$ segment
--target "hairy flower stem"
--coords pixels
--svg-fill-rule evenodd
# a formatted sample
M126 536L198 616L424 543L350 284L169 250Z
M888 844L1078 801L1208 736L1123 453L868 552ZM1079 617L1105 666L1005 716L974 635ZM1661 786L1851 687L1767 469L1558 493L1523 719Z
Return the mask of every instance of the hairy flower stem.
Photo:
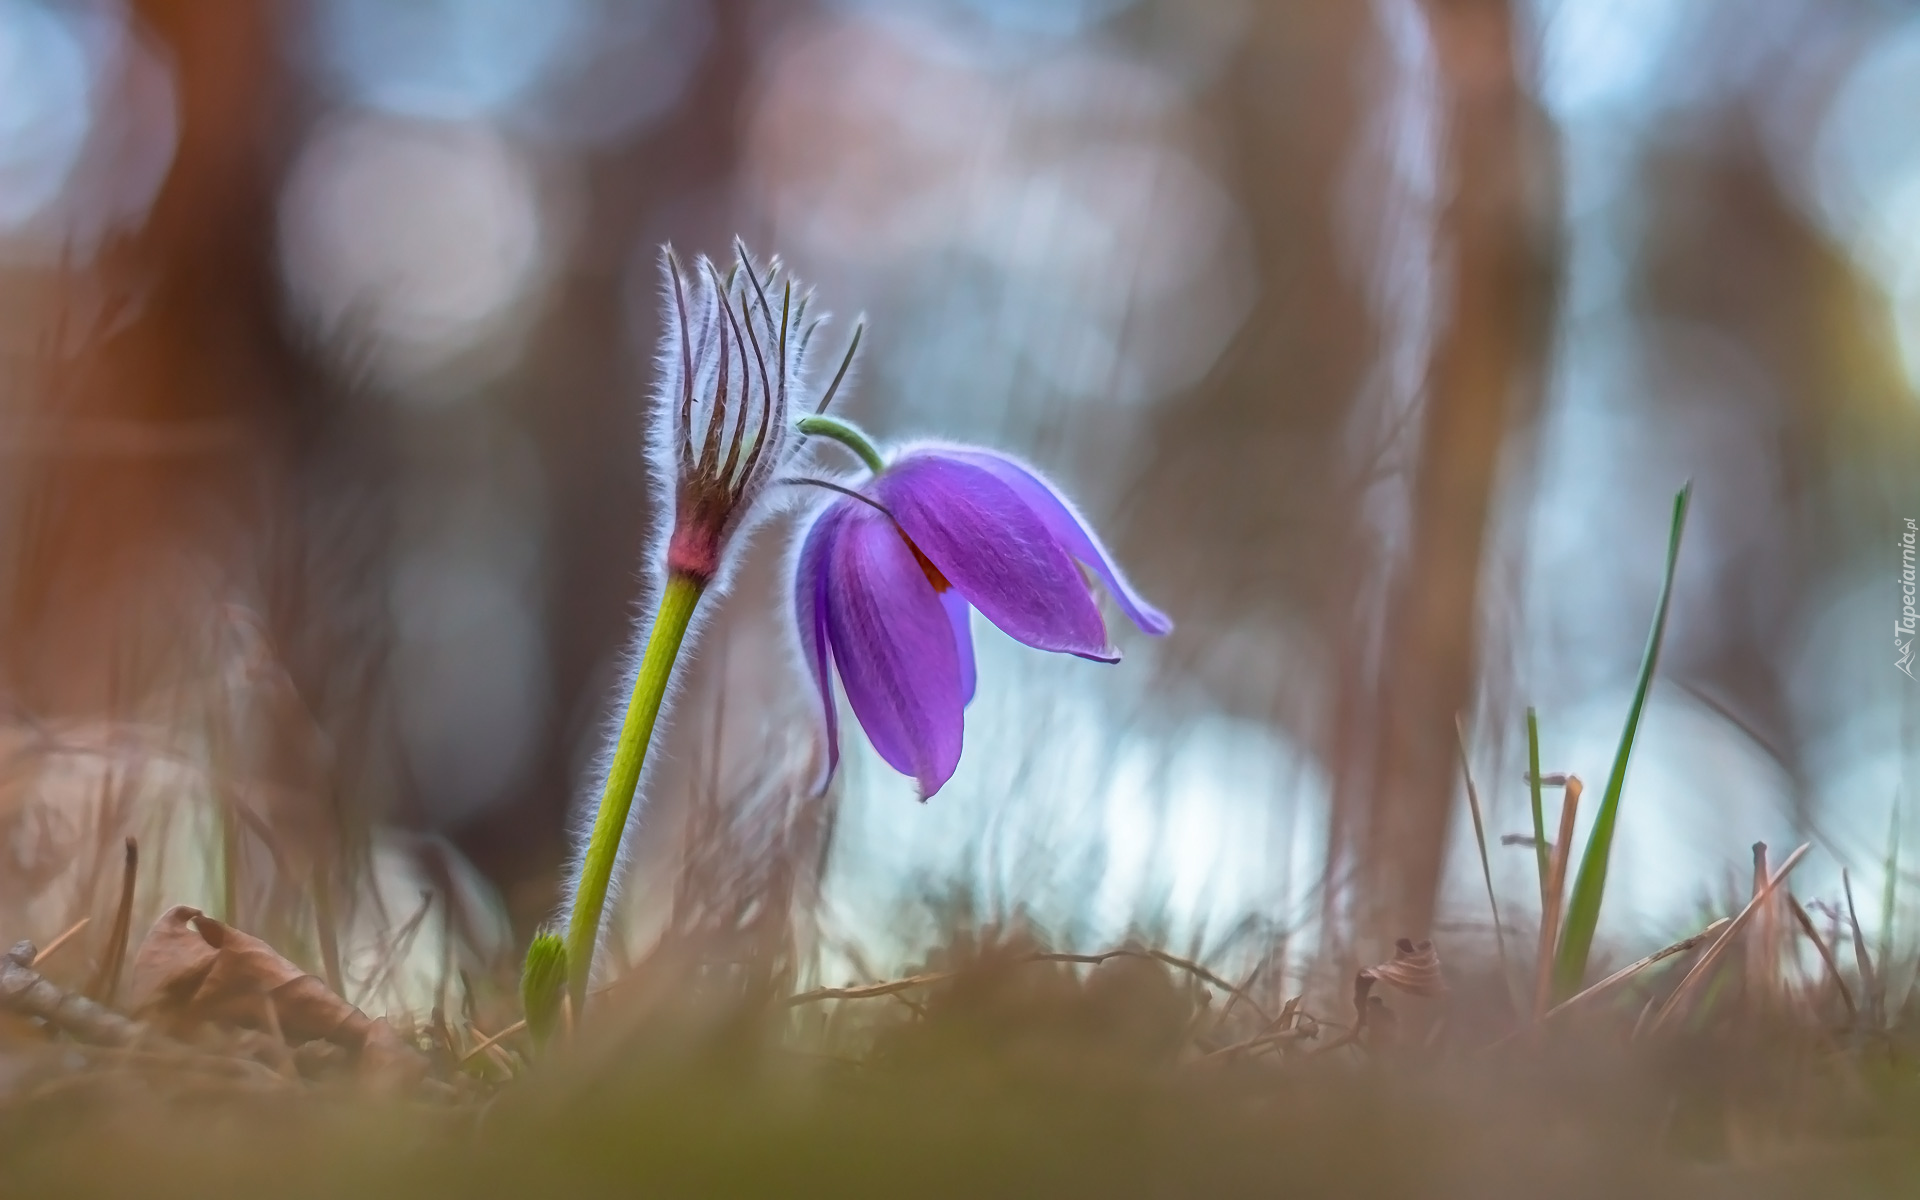
M809 414L798 419L796 426L801 433L808 436L822 436L839 443L854 453L876 476L886 467L885 460L870 438L857 426L840 418L823 414Z
M583 1012L602 914L649 743L692 615L706 587L705 581L681 572L670 572L643 656L577 882L566 939L566 959L574 1013Z

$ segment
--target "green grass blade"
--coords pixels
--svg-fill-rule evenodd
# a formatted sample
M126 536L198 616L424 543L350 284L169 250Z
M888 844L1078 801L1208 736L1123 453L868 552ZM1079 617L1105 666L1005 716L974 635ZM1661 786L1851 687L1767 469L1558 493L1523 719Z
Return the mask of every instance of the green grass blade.
M1504 930L1492 877L1483 818L1476 785L1472 773L1464 727L1460 717L1456 715L1456 733L1461 763L1482 870L1496 936L1496 945L1504 984L1511 988L1511 975L1504 938Z
M1543 810L1542 785L1537 718L1535 709L1529 707L1526 713L1531 811L1539 893L1543 913L1546 905L1549 871L1549 860Z
M1638 729L1662 645L1691 490L1690 482L1675 497L1665 572L1636 687L1603 797L1584 853L1567 907L1554 966L1553 990L1556 1002L1574 994L1583 982L1601 910L1621 796Z

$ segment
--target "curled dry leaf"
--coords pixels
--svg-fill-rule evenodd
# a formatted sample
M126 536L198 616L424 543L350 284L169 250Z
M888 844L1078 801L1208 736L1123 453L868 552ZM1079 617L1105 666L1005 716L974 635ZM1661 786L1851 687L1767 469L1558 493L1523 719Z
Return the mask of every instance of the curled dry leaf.
M260 939L183 905L164 912L144 939L134 959L128 999L135 1014L181 1037L206 1024L244 1027L275 1033L292 1047L318 1040L341 1046L353 1054L362 1078L399 1086L414 1084L426 1074L427 1060L382 1020L370 1018L311 974L306 973Z
M1431 941L1423 940L1417 943L1404 938L1398 940L1394 956L1391 961L1368 968L1362 973L1412 995L1425 998L1437 997L1446 993L1447 988L1437 953Z

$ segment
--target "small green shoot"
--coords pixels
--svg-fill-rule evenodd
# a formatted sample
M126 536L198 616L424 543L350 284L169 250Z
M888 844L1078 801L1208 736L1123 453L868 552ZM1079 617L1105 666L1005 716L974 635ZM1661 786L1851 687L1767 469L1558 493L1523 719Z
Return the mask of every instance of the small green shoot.
M1526 714L1526 727L1528 747L1530 802L1539 891L1544 909L1548 886L1549 867L1543 803L1537 715L1534 708L1528 707Z
M1657 665L1671 600L1677 562L1691 494L1691 482L1675 496L1665 572L1638 679L1612 768L1567 905L1554 967L1553 989L1556 1000L1564 1000L1578 991L1584 979L1601 910L1622 793L1640 721Z
M1464 778L1482 870L1493 922L1503 982L1511 987L1511 973L1506 948L1503 924L1492 879L1482 811L1470 763L1464 724L1456 714L1456 732Z
M536 1047L545 1045L557 1026L567 991L567 952L564 938L559 933L545 932L536 936L529 947L521 979L522 1004L528 1031Z

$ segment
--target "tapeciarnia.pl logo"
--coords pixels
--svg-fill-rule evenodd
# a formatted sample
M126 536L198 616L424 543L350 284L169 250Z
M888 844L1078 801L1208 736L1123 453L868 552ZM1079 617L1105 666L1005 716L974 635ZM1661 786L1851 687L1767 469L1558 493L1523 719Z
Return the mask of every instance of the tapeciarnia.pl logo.
M1903 604L1900 615L1895 624L1896 667L1913 680L1916 652L1916 625L1920 618L1916 611L1916 520L1908 517L1902 539L1902 568L1900 576L1902 588Z

